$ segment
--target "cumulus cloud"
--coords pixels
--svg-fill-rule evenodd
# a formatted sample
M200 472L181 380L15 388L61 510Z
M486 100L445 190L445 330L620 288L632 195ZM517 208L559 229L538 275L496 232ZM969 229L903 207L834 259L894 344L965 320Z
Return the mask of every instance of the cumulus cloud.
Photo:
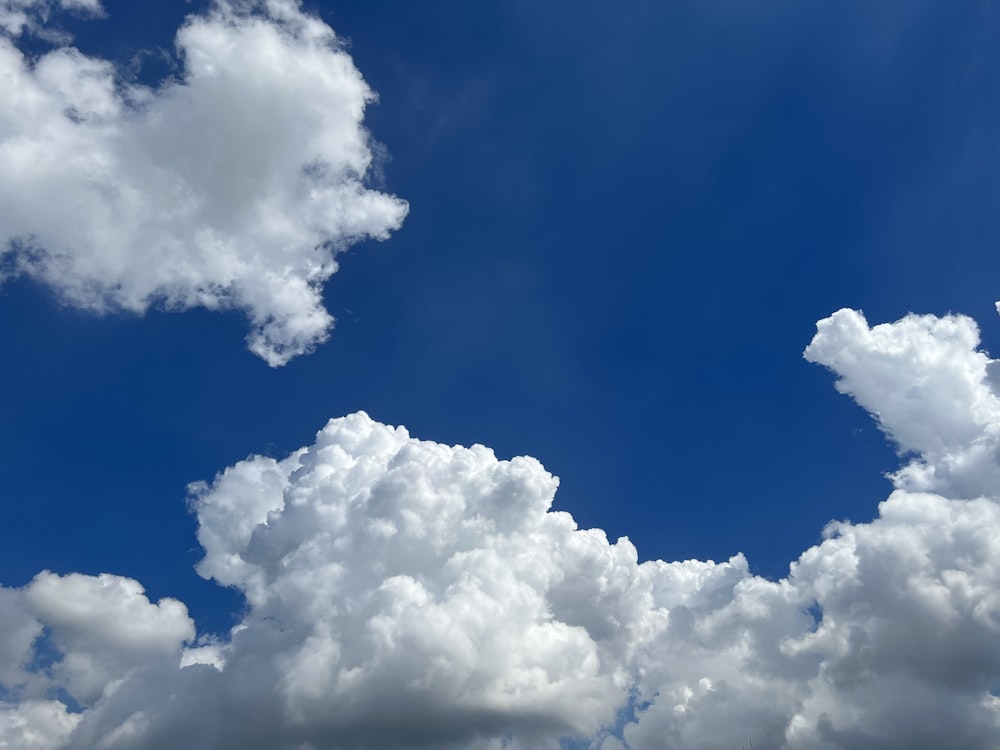
M950 497L995 496L1000 490L1000 403L990 378L991 371L996 372L996 361L977 349L980 333L974 320L964 316L909 315L897 322L869 327L861 312L845 309L818 323L818 334L805 352L806 359L826 366L838 374L837 390L850 395L877 420L882 429L911 460L891 477L898 488L939 492Z
M197 638L183 605L172 600L150 603L136 582L114 577L40 575L23 589L0 589L0 625L10 636L0 651L0 678L8 693L0 707L0 747L131 750L184 747L213 749L556 748L569 736L599 750L710 749L739 747L749 735L757 746L788 750L993 749L1000 725L1000 506L987 457L962 460L994 433L990 364L970 319L913 316L871 329L858 312L842 311L821 322L805 356L834 370L841 390L853 395L912 459L896 476L897 487L870 523L833 522L777 582L751 575L741 554L727 561L642 562L627 538L611 542L600 529L579 529L569 514L550 509L558 481L531 457L500 461L484 446L448 446L420 440L359 413L329 422L312 443L281 460L252 456L190 490L204 556L197 571L244 594L247 609L231 633Z
M0 748L49 748L61 746L81 717L68 709L91 705L112 695L135 669L148 669L162 662L175 669L184 644L194 639L194 627L183 604L168 597L153 605L146 597L140 584L131 579L105 574L98 576L74 574L63 576L43 571L22 589L0 589L0 631L5 645L0 653L0 683L8 694L7 702L0 693Z
M67 304L100 313L122 311L141 313L156 305L177 311L194 307L241 310L250 321L249 348L275 367L325 341L334 322L322 304L322 285L337 269L336 254L365 238L383 239L400 226L408 210L406 202L366 185L373 166L373 143L363 125L364 110L375 97L330 28L291 0L216 2L206 14L190 16L175 37L182 68L178 78L152 89L127 82L114 64L63 45L33 60L18 49L16 36L30 29L55 6L98 13L97 0L3 0L0 9L0 71L6 104L0 111L0 276L26 275L52 287Z

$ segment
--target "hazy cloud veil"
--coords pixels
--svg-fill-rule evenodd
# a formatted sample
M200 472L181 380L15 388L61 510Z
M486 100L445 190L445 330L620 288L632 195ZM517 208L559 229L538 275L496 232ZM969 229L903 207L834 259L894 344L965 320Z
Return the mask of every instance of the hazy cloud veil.
M579 529L570 514L550 510L558 482L532 457L501 461L488 449L422 441L360 413L329 421L312 443L282 459L252 456L191 487L190 506L198 516L199 574L242 593L247 606L229 633L198 633L183 603L168 598L152 603L139 582L121 576L41 573L22 588L0 588L0 747L21 750L377 750L391 747L436 750L583 747L605 750L736 749L749 735L760 750L990 749L1000 734L1000 403L975 322L963 316L914 316L872 328L859 311L842 310L822 321L804 356L836 373L837 387L869 411L905 459L871 523L833 522L778 582L751 575L742 554L725 561L644 561L627 538L611 542L600 529ZM251 3L219 2L208 15L191 17L177 36L185 64L183 80L156 90L123 86L111 65L63 46L29 63L11 39L34 31L55 5L98 13L97 2L0 0L0 67L15 103L0 110L0 216L6 274L27 274L55 287L68 302L94 310L145 310L150 304L240 308L252 319L251 348L276 366L316 345L332 325L319 296L338 250L361 237L384 237L402 222L407 204L363 184L373 156L360 118L372 95L328 27L290 0Z
M113 64L62 45L32 61L13 43L18 35L30 32L56 3L22 0L0 1L0 70L6 101L0 112L0 278L23 273L53 287L68 304L99 312L125 310L140 313L157 304L170 308L237 308L250 318L249 348L275 367L325 340L334 321L322 305L322 284L337 270L336 253L364 238L383 239L400 226L408 210L405 201L365 186L374 155L362 116L374 96L329 27L288 0L217 2L207 15L190 17L175 38L183 69L178 80L153 89L128 83ZM99 13L97 0L60 0L62 7Z

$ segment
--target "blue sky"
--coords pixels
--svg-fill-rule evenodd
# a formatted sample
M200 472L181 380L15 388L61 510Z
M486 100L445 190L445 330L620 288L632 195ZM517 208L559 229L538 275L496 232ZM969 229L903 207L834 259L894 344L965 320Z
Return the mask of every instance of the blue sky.
M328 341L276 368L246 350L246 314L196 309L96 314L68 303L58 284L23 275L0 286L0 344L8 359L0 374L0 477L6 514L0 529L0 583L24 588L38 572L112 574L142 581L149 599L181 599L201 633L223 633L239 619L244 596L199 577L193 567L203 556L185 489L256 453L279 459L311 441L327 420L364 409L378 423L406 425L413 437L451 445L486 444L501 458L532 455L561 480L553 507L570 512L580 526L631 539L641 560L725 560L742 551L752 572L776 582L832 519L872 522L901 461L869 415L863 388L846 388L864 408L833 390L835 375L801 357L820 321L842 307L862 310L874 326L914 313L969 315L980 322L984 350L1000 350L996 312L1000 106L996 14L987 3L686 2L550 5L517 2L306 2L303 9L331 26L377 98L362 121L380 147L368 186L408 201L410 211L386 241L362 240L336 257L341 268L322 286L322 304L338 321ZM84 55L110 61L148 86L185 76L173 40L186 15L207 13L205 2L105 0L102 20L54 9L45 27L65 30ZM63 45L26 30L10 43L36 56ZM899 440L915 456L932 454Z

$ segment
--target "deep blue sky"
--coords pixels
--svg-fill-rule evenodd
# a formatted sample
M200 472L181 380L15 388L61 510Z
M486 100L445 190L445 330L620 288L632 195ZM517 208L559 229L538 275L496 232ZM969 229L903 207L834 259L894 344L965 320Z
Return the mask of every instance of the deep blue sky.
M1000 351L997 298L1000 171L1000 16L988 2L664 2L544 4L515 1L307 3L347 39L357 67L381 97L365 121L391 156L383 166L385 188L411 201L411 214L392 240L352 248L326 290L327 306L340 321L329 343L275 371L243 349L244 322L235 314L192 313L100 318L60 307L50 292L23 280L0 289L0 390L0 482L5 510L0 532L0 582L19 586L40 570L120 573L141 580L152 596L177 595L202 625L223 628L236 601L195 576L194 521L184 510L185 487L256 451L279 455L307 443L328 418L363 408L379 421L406 425L415 436L451 443L485 443L502 456L533 454L563 480L556 504L587 525L632 538L643 558L724 558L743 550L755 571L778 577L832 518L870 519L890 486L880 476L897 462L866 414L832 389L832 375L800 358L817 320L844 306L862 308L874 324L913 312L965 312L982 321L985 346ZM60 19L84 52L126 62L142 50L170 49L178 23L201 2L107 0L107 21ZM170 72L161 55L142 56L147 81Z

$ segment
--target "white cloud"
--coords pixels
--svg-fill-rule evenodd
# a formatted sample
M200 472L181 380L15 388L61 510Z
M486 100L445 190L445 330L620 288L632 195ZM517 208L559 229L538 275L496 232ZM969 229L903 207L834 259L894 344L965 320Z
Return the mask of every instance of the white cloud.
M77 574L61 576L45 572L38 575L24 591L26 605L32 615L50 630L49 643L62 654L61 660L51 667L52 677L79 703L89 705L103 696L134 669L160 658L168 658L175 664L182 645L194 638L194 627L183 604L175 600L165 599L154 605L145 597L143 588L135 580L104 574L96 577Z
M220 2L206 15L189 17L175 40L184 66L179 80L154 89L124 84L114 65L63 45L35 61L28 60L10 37L0 36L0 70L6 104L0 115L0 273L28 275L53 287L68 304L98 312L124 310L141 314L155 304L172 309L240 309L250 319L249 347L274 367L324 341L334 321L322 305L322 285L337 269L337 252L364 238L384 239L403 222L407 203L365 186L374 159L369 136L362 124L365 107L375 98L330 28L292 2ZM0 7L0 24L15 36L51 3L7 1ZM97 12L101 6L89 0L63 0L62 5Z
M795 750L988 749L1000 731L1000 444L1000 406L974 322L962 316L914 316L872 328L858 311L842 310L821 322L804 356L836 372L837 386L872 414L906 460L872 523L834 522L779 582L752 576L741 554L726 561L643 562L627 538L611 543L601 530L579 530L569 514L550 510L558 482L531 457L500 461L484 446L454 447L414 439L361 413L329 422L313 443L282 460L251 456L191 490L204 556L198 572L245 594L247 609L231 633L198 638L184 605L170 598L151 603L138 582L118 576L41 573L22 589L0 588L0 748L141 750L188 747L223 750L556 748L562 736L584 737L603 750L735 748L750 736L756 746ZM319 297L339 250L362 237L384 238L405 217L405 203L363 185L373 157L361 117L372 95L326 25L301 11L298 2L218 3L208 15L191 17L178 34L184 77L157 90L122 85L112 65L63 46L29 64L12 38L37 29L54 7L100 13L94 0L0 0L0 76L6 76L10 106L0 109L0 225L7 269L53 285L68 302L88 309L144 311L151 305L242 309L252 321L251 348L275 366L323 341L332 322Z
M147 599L141 586L133 580L113 575L88 576L77 574L62 576L43 571L22 589L0 589L0 632L4 634L0 660L0 697L0 747L15 750L44 750L62 746L82 716L71 708L88 707L110 698L128 677L138 669L176 668L184 644L194 638L194 627L183 604L168 598L154 604Z
M802 554L787 579L774 583L746 576L715 610L688 613L650 646L659 693L651 708L624 733L632 748L679 747L702 749L738 745L740 737L752 736L755 746L798 749L875 748L993 747L1000 725L1000 712L990 693L1000 677L1000 652L995 648L1000 631L1000 508L990 500L954 501L937 495L897 492L880 506L880 517L870 524L836 523L826 530L827 540ZM802 610L815 602L822 612L816 627L802 620Z
M102 15L103 9L100 0L0 0L0 29L16 36L28 32L37 32L44 29L43 25L49 18L54 8L95 16Z
M910 317L872 330L858 313L843 311L822 322L806 356L830 367L905 451L923 450L913 463L938 491L915 490L909 466L896 477L899 485L871 523L837 522L775 582L752 576L740 554L725 562L640 562L626 538L611 544L600 530L578 530L570 515L550 510L557 482L531 457L500 461L484 446L453 447L422 441L359 414L331 421L312 444L281 460L255 456L226 469L211 483L191 486L204 556L198 572L245 593L248 610L228 637L197 642L183 606L168 600L150 604L138 584L120 578L40 575L25 590L0 590L18 606L5 607L5 627L20 634L0 656L5 683L20 680L21 699L0 708L0 732L33 725L45 748L365 748L556 748L561 737L584 738L603 750L739 747L749 735L756 746L800 750L935 748L988 750L1000 727L1000 507L991 493L971 498L966 489L990 481L986 458L965 473L956 457L978 444L993 424L988 359L979 351L975 325L966 318ZM53 667L39 668L29 649L44 625L43 645L57 654ZM86 707L79 715L59 710L58 689L69 690ZM89 665L97 684L84 685L76 663Z
M0 750L47 750L62 745L77 723L80 716L67 712L65 704L52 700L24 700L17 705L13 705L0 701Z
M862 313L845 309L818 323L818 334L805 352L806 359L827 366L839 375L836 389L853 397L861 406L875 416L881 428L897 443L901 454L915 454L912 460L892 477L897 487L920 491L936 491L951 497L997 496L1000 491L1000 404L989 376L996 365L984 352L978 350L979 332L976 323L966 316L909 315L895 323L869 327Z

